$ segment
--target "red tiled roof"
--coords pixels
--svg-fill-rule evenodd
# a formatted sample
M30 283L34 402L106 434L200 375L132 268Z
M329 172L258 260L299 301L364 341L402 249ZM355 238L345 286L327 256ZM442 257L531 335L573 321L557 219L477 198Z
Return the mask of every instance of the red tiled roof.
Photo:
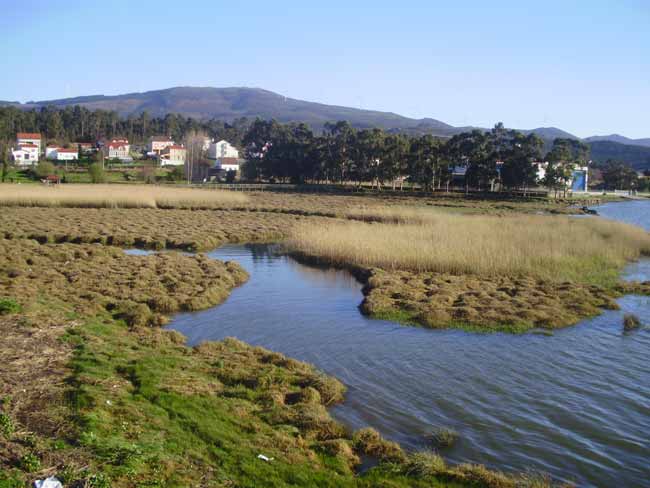
M39 133L17 133L17 139L41 139L41 134Z
M38 146L34 144L27 143L24 143L17 145L22 148L37 148Z
M57 152L64 153L77 153L77 150L75 149L57 148Z
M127 148L125 147L129 144L128 143L120 142L110 142L112 143L108 143L108 147L111 148Z

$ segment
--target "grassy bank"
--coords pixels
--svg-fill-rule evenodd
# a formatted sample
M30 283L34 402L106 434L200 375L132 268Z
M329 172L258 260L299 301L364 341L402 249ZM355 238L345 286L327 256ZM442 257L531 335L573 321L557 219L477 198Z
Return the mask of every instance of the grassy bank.
M170 312L206 308L224 299L232 288L247 278L237 265L173 253L147 256L126 256L118 249L96 244L40 244L26 239L0 240L0 332L3 336L0 395L0 487L24 487L35 479L55 475L68 486L107 487L160 486L230 486L433 487L484 486L490 487L549 486L548 480L507 476L472 465L448 466L434 453L405 453L396 444L385 441L371 429L351 433L331 418L325 408L342 400L345 389L338 381L299 361L231 339L190 348L182 335L158 328ZM354 473L362 455L377 458L379 465L360 476Z
M243 193L224 191L217 191L144 185L57 185L47 186L2 184L0 188L0 206L49 207L115 208L222 208L245 204L248 200Z

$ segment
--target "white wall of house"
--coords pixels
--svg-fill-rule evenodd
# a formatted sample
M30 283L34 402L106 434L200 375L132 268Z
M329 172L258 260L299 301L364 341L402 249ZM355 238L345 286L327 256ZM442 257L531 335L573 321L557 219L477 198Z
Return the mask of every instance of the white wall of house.
M239 154L238 150L232 145L228 141L222 140L215 143L211 143L208 152L208 156L210 159L231 158L238 158Z
M176 166L184 164L186 159L186 148L179 146L171 146L164 150L160 157L160 164L164 166L169 165L174 165Z
M12 157L14 161L17 166L28 166L34 164L38 162L38 148L34 145L24 145L19 147L12 150Z
M78 152L75 150L67 150L59 148L56 152L56 159L59 161L63 161L78 160Z

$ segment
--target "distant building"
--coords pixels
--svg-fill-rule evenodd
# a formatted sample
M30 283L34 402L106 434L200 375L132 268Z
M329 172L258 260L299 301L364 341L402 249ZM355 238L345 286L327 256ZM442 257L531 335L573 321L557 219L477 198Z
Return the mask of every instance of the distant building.
M12 158L16 166L29 166L34 164L38 162L39 156L39 146L34 144L22 143L16 148L12 149Z
M184 165L186 158L186 148L181 145L170 145L163 150L160 155L160 162L162 166L169 165Z
M240 168L240 164L241 160L239 158L229 157L224 157L216 160L214 167L219 170L226 171L235 171L239 172Z
M78 149L72 149L64 148L53 146L47 146L46 148L45 155L47 159L62 161L78 160L79 154Z
M86 154L91 153L95 151L95 146L93 143L87 142L75 142L74 144L78 147L79 153Z
M79 156L79 153L77 149L57 148L56 151L56 160L61 161L78 160Z
M113 139L109 141L104 144L104 153L106 158L111 159L119 159L122 161L131 161L132 159L130 156L130 146L128 140L119 138L120 139Z
M239 152L235 147L225 140L220 141L211 143L208 150L208 158L213 160L217 160L223 158L239 158Z
M166 136L152 136L147 147L147 151L149 155L160 155L162 151L171 146L175 145L174 141L170 137Z
M37 154L40 155L42 151L42 139L40 133L17 133L16 138L17 142L17 146L26 145L33 145L37 146Z
M573 192L588 192L588 166L583 167L579 167L574 170L573 173L570 185Z

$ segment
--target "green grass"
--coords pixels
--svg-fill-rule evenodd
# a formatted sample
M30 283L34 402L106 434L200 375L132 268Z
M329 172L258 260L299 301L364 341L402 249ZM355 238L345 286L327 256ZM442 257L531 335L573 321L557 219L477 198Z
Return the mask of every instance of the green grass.
M69 331L64 340L76 345L71 396L82 446L92 452L104 475L113 480L113 486L154 485L173 487L189 486L201 482L203 486L220 486L229 484L244 487L270 486L370 487L390 479L390 486L460 486L432 479L415 479L384 464L357 478L346 459L320 449L318 436L300 431L289 423L268 421L276 414L268 405L268 395L279 385L293 385L297 380L296 371L273 367L260 373L265 364L254 365L260 378L250 377L245 364L231 364L250 347L236 341L229 345L235 352L223 358L198 356L160 330L152 336L132 334L126 326L105 317L91 321L82 328ZM259 453L275 459L267 463L257 458Z

